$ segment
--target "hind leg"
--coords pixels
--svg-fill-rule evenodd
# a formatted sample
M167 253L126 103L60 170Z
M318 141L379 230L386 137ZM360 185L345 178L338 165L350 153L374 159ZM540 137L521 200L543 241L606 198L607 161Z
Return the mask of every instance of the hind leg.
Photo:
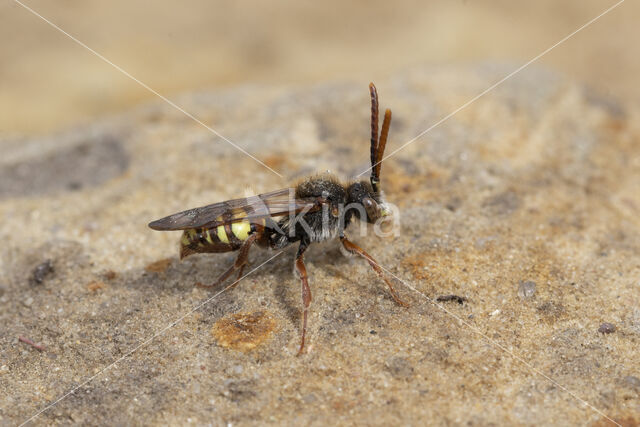
M301 290L303 306L303 315L301 339L299 350L297 356L302 354L304 349L307 325L308 310L312 299L310 288L308 282L307 271L303 259L303 255L309 244L303 240L300 243L296 257L295 266L297 272L300 278L302 287Z
M239 270L238 278L235 283L232 284L231 287L235 286L242 276L244 268L248 261L248 256L250 248L257 238L257 234L251 234L241 247L238 255L233 265L222 274L218 278L215 282L209 285L204 285L200 283L195 284L198 286L206 288L217 287L222 283L229 277L237 270Z

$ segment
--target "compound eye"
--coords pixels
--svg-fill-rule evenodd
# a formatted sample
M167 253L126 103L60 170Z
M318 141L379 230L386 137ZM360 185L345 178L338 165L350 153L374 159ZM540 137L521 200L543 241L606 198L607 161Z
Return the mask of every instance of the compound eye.
M371 198L367 197L363 199L363 204L365 208L369 220L376 220L379 216L379 211L377 203Z

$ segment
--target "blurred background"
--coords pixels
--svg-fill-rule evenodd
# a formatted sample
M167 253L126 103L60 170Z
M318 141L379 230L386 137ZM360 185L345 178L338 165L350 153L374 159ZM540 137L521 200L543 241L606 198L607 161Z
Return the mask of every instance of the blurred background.
M495 60L512 62L515 69L616 3L608 0L527 1L493 0L309 2L291 1L250 2L196 0L187 2L66 0L62 1L24 0L25 4L168 98L180 92L226 87L248 82L275 85L304 84L336 79L362 81L381 80L411 66L423 64L458 63ZM0 136L41 135L68 128L155 99L154 95L13 1L7 0L0 7ZM536 63L559 71L598 90L602 95L615 97L627 103L639 100L640 48L639 3L629 0L542 58Z

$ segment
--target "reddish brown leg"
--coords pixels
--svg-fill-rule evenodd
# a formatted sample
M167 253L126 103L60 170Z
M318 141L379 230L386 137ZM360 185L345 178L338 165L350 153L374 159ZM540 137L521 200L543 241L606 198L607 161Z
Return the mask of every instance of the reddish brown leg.
M209 285L204 285L200 283L195 284L199 287L209 288L218 286L222 283L235 271L239 269L238 279L231 287L236 286L237 282L242 276L242 274L244 267L247 263L248 259L249 250L251 246L257 238L257 234L251 234L248 239L244 242L239 251L239 253L233 265L228 269L213 283Z
M238 272L238 275L236 281L239 281L242 277L245 266L249 263L245 262L240 268Z
M361 248L355 244L351 242L345 237L341 236L340 238L343 245L346 250L351 253L356 254L366 259L377 274L387 284L394 299L400 306L408 307L408 304L401 300L397 294L394 288L392 283L385 277L381 268L373 258L366 252Z
M303 254L309 244L303 240L300 244L295 262L295 268L299 275L301 281L302 287L303 316L301 340L300 347L297 356L299 356L303 353L305 342L307 323L308 311L312 298L310 288L308 282L308 278L306 268L303 259Z

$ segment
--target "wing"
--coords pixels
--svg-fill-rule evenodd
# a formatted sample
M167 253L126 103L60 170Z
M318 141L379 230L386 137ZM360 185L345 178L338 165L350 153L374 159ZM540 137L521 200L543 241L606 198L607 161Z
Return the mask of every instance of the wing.
M305 198L295 198L295 188L285 188L271 192L245 198L230 200L180 212L149 223L149 227L155 230L167 231L172 230L180 230L196 228L213 228L218 226L240 221L258 222L262 219L287 215L291 213L297 214L303 211L311 211L320 209L325 200L319 197Z

